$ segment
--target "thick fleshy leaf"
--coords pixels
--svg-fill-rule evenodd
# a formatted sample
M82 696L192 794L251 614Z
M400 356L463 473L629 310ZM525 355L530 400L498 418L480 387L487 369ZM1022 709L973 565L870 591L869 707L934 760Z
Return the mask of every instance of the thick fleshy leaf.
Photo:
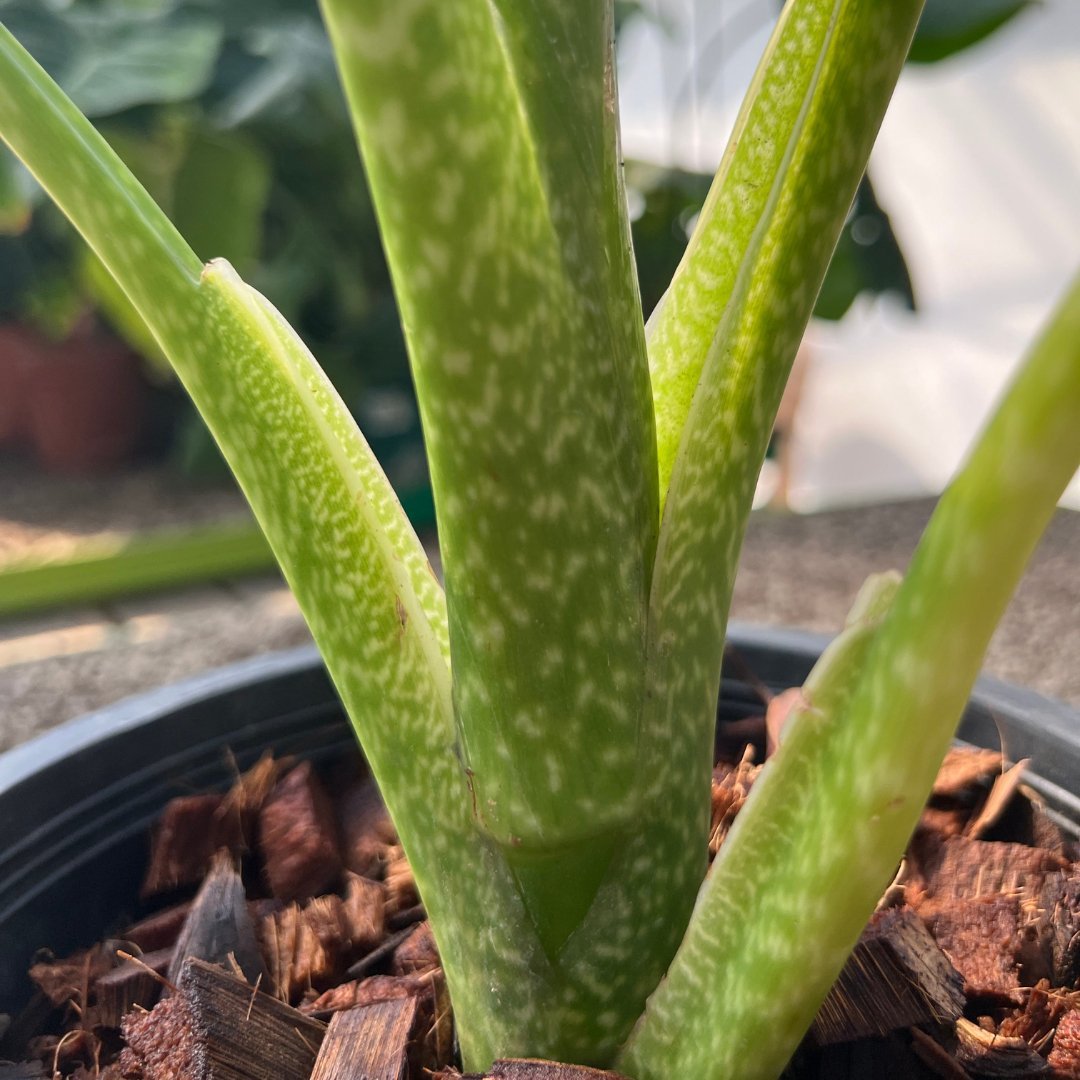
M352 108L410 347L431 467L452 619L456 712L482 820L501 843L527 849L557 846L625 818L633 779L647 581L656 524L655 493L648 489L652 454L644 344L615 160L614 105L607 5L556 2L503 5L486 0L350 3L327 0L323 5Z
M637 811L640 776L654 767L639 745L646 595L657 521L654 445L642 327L618 167L610 4L567 1L323 2L354 117L408 336L430 458L450 607L456 715L480 817L503 851L560 982L530 1000L500 1052L600 1061L616 1047L674 950L703 866L704 850L673 842L692 830L665 808L650 821ZM521 998L513 970L497 964L487 976L505 1002L503 1026ZM482 1064L484 1055L466 1039L466 1056ZM435 926L441 942L457 931Z
M655 396L661 485L669 478L652 583L643 731L654 747L649 756L660 762L650 795L663 805L686 805L674 818L694 823L684 843L699 844L708 824L706 800L724 633L739 551L758 475L789 370L905 56L922 0L867 5L859 0L789 0L752 84L715 183L675 280L650 323L650 358Z
M1080 281L1078 277L962 469L940 501L906 575L884 613L880 601L870 613L881 618L877 630L855 630L807 686L805 705L756 785L706 882L679 954L651 1002L623 1058L628 1070L641 1080L680 1075L774 1080L794 1050L888 883L931 788L998 621L1063 491L1080 463Z

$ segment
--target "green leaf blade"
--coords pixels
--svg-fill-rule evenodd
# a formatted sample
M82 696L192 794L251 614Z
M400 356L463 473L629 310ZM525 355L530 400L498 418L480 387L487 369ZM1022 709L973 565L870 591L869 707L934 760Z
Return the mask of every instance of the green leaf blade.
M914 30L922 0L907 0L872 6L852 0L792 0L785 8L755 79L690 248L650 328L661 482L669 476L651 589L644 721L645 752L660 765L650 796L662 805L681 804L679 816L700 830L687 841L703 846L723 639L739 552L759 472L790 367Z
M328 0L323 4L350 100L410 346L428 451L451 611L456 714L481 818L501 844L544 851L583 841L627 818L638 722L633 685L640 684L647 579L656 525L656 503L649 479L652 450L643 337L625 234L612 271L597 240L626 230L614 199L613 113L603 104L610 73L605 5L380 2L360 6ZM555 44L544 60L571 81L568 89L530 59L529 37L542 29Z

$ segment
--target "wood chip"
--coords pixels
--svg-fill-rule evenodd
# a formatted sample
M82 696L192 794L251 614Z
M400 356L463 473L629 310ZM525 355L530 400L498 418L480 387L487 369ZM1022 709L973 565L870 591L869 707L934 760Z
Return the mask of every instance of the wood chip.
M343 862L349 870L364 877L382 878L394 848L398 847L398 837L374 781L368 776L348 788L337 804Z
M273 895L285 900L297 900L326 893L336 884L342 873L342 864L337 835L337 827L333 807L309 762L304 762L287 773L277 784L260 812L259 845L263 857L266 880Z
M163 949L152 953L147 953L137 959L121 959L116 967L96 979L93 985L94 1004L86 1017L87 1024L114 1029L120 1028L124 1016L134 1008L151 1009L162 991L162 978L167 972L173 949Z
M217 853L192 905L174 947L167 975L168 980L176 984L187 960L193 958L223 966L237 965L250 984L254 985L267 975L258 944L242 881L229 851L223 849Z
M996 777L990 792L976 817L971 821L964 834L974 839L981 838L991 827L997 823L1014 798L1030 760L1024 759Z
M1047 1061L1022 1039L1009 1037L986 1031L962 1017L956 1024L957 1047L956 1056L958 1061L973 1077L992 1078L1021 1078L1046 1076L1051 1071Z
M964 1005L963 979L933 939L920 918L908 908L893 908L874 915L811 1026L811 1037L819 1044L839 1043L867 1037L882 1037L893 1031L921 1024L952 1024L962 1013Z
M754 764L754 753L752 747L747 746L738 765L733 768L725 765L718 765L713 773L711 796L712 803L709 846L710 857L714 857L726 837L737 814L745 802L753 783L761 771L761 766Z
M388 1001L414 998L417 1004L417 1034L413 1047L413 1063L416 1068L436 1069L451 1057L453 1046L453 1029L445 980L440 969L420 975L398 976L375 976L333 988L305 1008L305 1012L323 1016L326 1011L341 1011Z
M932 790L932 798L964 801L970 806L1002 771L1002 756L999 751L970 747L954 747L949 750L936 776Z
M207 794L175 798L168 803L153 834L149 864L142 888L142 896L147 897L180 887L199 883L207 871L216 852L223 847L237 854L244 850L245 844L240 820L236 814L229 811L223 795Z
M135 946L139 951L146 953L174 947L193 903L189 900L166 908L134 924L124 932L123 941Z
M90 985L114 966L114 950L103 944L65 958L38 962L29 968L29 977L54 1007L62 1007L71 1003L81 1010L88 1002Z
M325 1026L251 987L219 968L197 960L187 960L181 977L178 994L161 1001L150 1014L130 1013L122 1029L128 1045L121 1056L122 1074L130 1080L308 1080L325 1032Z
M404 1080L408 1068L409 1044L417 1013L417 1000L408 996L338 1013L332 1018L311 1075L311 1080Z
M1080 1011L1074 1009L1066 1013L1058 1023L1053 1039L1053 1045L1048 1056L1048 1064L1054 1071L1055 1076L1063 1080L1080 1080Z

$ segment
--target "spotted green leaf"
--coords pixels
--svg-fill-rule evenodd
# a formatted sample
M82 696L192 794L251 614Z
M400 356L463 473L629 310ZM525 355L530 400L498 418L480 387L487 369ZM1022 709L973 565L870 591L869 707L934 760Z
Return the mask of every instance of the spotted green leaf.
M898 0L870 5L858 0L789 0L752 83L720 169L687 252L648 330L664 508L651 587L643 733L664 757L649 794L677 821L692 823L685 844L702 844L707 825L707 793L724 634L737 561L758 475L790 367L905 56L922 0Z
M646 822L637 810L642 775L651 770L640 743L647 593L658 519L655 449L644 337L619 170L610 4L569 0L368 0L322 0L375 202L406 332L427 441L449 604L455 715L479 818L504 854L558 981L520 1022L520 1034L503 1051L599 1061L618 1044L673 952L701 869L701 852L670 841L690 830L669 825L667 811ZM514 971L499 965L489 973L493 988L515 1000ZM651 859L639 847L646 835L653 842Z

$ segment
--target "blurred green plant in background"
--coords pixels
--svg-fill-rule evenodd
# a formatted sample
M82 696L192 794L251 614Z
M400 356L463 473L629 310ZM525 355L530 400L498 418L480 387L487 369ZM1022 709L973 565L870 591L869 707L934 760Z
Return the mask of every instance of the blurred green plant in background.
M274 302L316 352L421 525L431 522L430 498L399 319L366 188L354 182L354 146L328 42L314 0L0 0L0 16L93 121L204 259L222 255ZM159 362L156 347L141 321L103 269L7 151L0 147L0 320L29 322L57 341L67 337L91 307L152 366ZM626 175L645 313L655 305L680 258L712 177L628 161ZM899 243L867 177L861 185L814 313L840 319L860 292L892 293L914 310L915 293ZM912 53L917 61L939 60L980 40L1029 4L1027 0L929 0ZM188 475L220 475L220 458L202 424L179 391L164 391L171 454ZM616 7L617 31L635 18L655 18L650 5L623 0Z

